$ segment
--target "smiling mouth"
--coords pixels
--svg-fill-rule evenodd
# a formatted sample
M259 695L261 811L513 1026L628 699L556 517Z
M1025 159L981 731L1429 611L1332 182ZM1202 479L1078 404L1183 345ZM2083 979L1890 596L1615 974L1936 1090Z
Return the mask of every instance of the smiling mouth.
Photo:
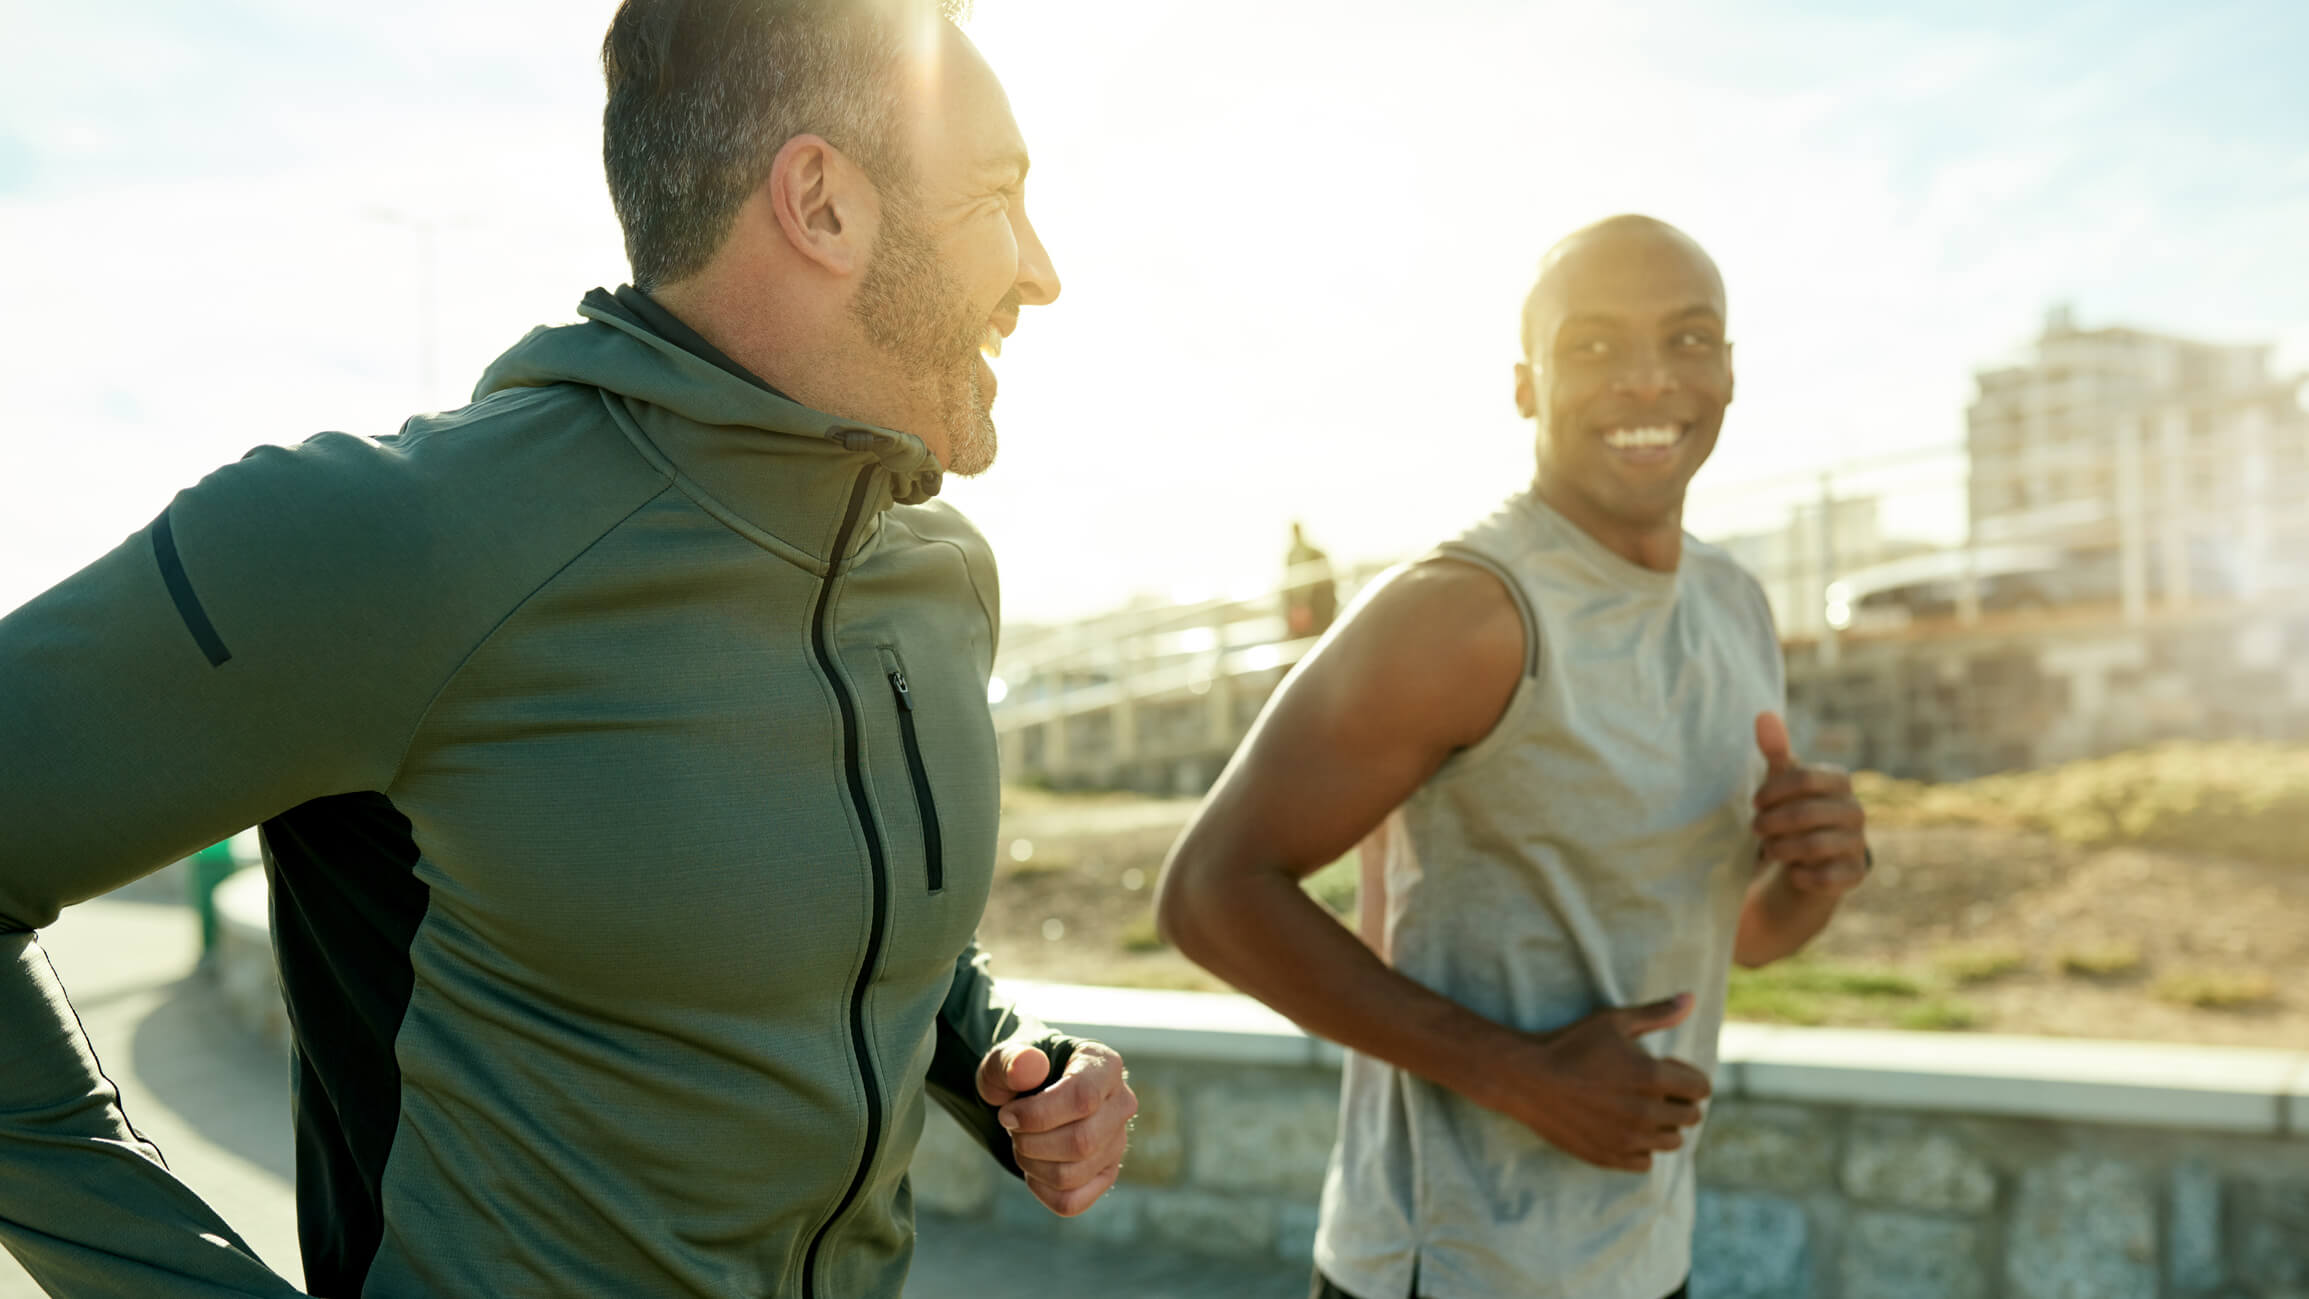
M1605 444L1615 450L1637 452L1666 450L1680 444L1690 432L1689 424L1656 424L1609 429L1604 435Z

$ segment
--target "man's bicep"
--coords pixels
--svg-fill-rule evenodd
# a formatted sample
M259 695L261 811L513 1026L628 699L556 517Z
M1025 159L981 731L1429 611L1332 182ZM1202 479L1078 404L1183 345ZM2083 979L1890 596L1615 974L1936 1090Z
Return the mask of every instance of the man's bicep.
M257 783L240 778L248 764L242 751L263 746L263 737L247 733L254 720L231 703L237 691L217 677L230 655L190 594L179 571L171 584L161 562L168 530L160 523L0 622L0 769L0 824L9 830L0 852L0 928L41 927L59 907L106 890L252 824L238 813Z
M1495 724L1515 690L1522 660L1522 625L1503 588L1487 574L1457 565L1434 565L1408 571L1356 610L1345 625L1283 685L1222 777L1206 814L1234 840L1239 853L1304 875L1345 854L1418 788L1453 752L1479 741Z
M422 622L399 609L400 631L385 633L345 616L347 607L399 602L366 576L385 568L371 548L344 544L322 509L268 481L263 467L227 469L179 497L151 525L0 623L0 827L0 928L40 927L62 906L95 895L313 797L374 787L389 777L432 668L414 648Z

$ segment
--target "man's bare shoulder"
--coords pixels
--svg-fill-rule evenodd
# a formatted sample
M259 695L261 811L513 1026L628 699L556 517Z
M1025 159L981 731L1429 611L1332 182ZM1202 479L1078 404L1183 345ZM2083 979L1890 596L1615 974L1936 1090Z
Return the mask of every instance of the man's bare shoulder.
M1458 666L1503 666L1512 674L1519 671L1526 651L1525 630L1519 607L1500 575L1478 564L1446 556L1435 556L1406 565L1380 577L1361 615L1377 619L1383 635L1413 643L1443 642L1457 649L1439 649Z
M1469 745L1490 732L1510 699L1527 659L1526 633L1519 607L1499 576L1477 564L1437 556L1398 568L1376 581L1319 657L1336 657L1347 674L1381 685L1374 693L1392 710L1445 729L1453 745Z

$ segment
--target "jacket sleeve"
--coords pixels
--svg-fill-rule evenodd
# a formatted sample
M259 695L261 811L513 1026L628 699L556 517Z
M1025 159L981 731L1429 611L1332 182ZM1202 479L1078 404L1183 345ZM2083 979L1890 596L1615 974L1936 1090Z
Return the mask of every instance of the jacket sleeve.
M384 787L442 669L395 583L424 557L393 543L391 503L391 455L374 444L333 436L293 451L268 447L181 494L149 528L0 622L0 1240L52 1294L63 1296L293 1295L130 1127L34 934L66 905L97 895L316 796Z
M0 1238L47 1294L65 1299L134 1295L163 1299L293 1296L300 1293L265 1266L212 1209L164 1169L159 1152L129 1127L39 944L31 933L0 934L0 1083Z
M986 956L974 942L957 962L954 980L937 1020L934 1053L927 1081L928 1093L1013 1176L1021 1176L1008 1132L999 1125L996 1108L981 1099L977 1089L977 1071L985 1055L998 1043L1023 1038L1042 1049L1051 1060L1050 1082L1061 1077L1078 1039L1053 1030L1021 1012L999 989L988 972Z

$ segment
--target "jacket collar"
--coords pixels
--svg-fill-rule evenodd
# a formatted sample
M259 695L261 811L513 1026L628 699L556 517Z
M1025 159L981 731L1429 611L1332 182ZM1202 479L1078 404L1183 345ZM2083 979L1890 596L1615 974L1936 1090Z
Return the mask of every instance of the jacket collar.
M939 492L944 471L919 437L846 419L802 405L690 351L658 333L606 290L594 289L578 306L582 324L537 329L488 367L475 398L511 388L575 382L599 389L626 426L705 505L829 567L840 560L832 551L857 493L866 492L846 550L853 556L879 530L871 526L887 505L925 502Z

